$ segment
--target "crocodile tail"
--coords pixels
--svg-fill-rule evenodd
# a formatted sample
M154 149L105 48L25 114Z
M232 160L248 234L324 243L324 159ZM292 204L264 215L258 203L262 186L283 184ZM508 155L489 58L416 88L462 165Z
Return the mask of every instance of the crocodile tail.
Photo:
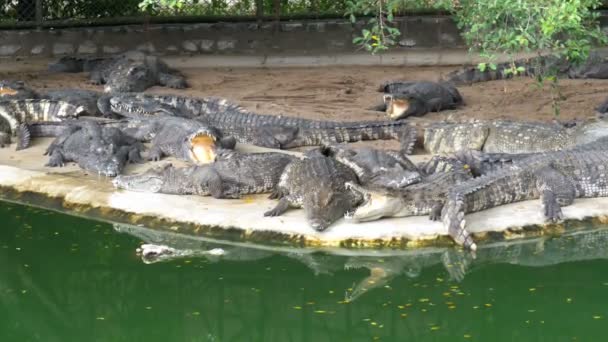
M457 244L461 245L466 249L476 252L477 246L469 232L465 228L466 219L465 218L464 205L465 207L464 197L463 193L453 192L448 195L448 199L445 204L442 210L442 222L447 229L449 234Z
M0 116L7 120L11 126L11 129L17 130L19 124L22 123L37 121L60 121L69 118L74 118L85 113L84 107L80 106L75 106L67 102L63 101L40 99L27 99L25 100L12 100L0 102Z
M317 145L330 142L342 143L353 142L368 140L382 140L395 139L400 141L401 149L402 153L411 154L415 144L417 135L416 128L404 121L361 121L363 122L339 123L328 130L321 130L321 134L318 135L319 141L310 145Z

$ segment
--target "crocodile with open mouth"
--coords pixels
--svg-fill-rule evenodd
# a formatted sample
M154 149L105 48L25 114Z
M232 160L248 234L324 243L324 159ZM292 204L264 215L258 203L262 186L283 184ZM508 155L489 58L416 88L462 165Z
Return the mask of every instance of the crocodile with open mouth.
M179 168L169 164L152 168L145 172L133 175L122 175L113 180L114 186L118 188L133 191L184 195L189 194L204 196L212 196L216 198L239 198L244 194L269 193L276 187L283 170L295 157L287 154L271 152L267 153L257 153L247 154L229 150L218 151L213 163L207 165L183 167Z
M232 136L239 142L265 147L286 149L298 147L368 140L389 139L398 139L401 143L401 150L411 154L416 137L416 129L404 121L369 121L341 122L312 120L279 115L264 115L250 112L223 99L213 98L195 98L170 95L130 94L112 96L110 102L112 111L126 117L138 118L162 115L171 115L197 119L212 127L217 128L224 136Z

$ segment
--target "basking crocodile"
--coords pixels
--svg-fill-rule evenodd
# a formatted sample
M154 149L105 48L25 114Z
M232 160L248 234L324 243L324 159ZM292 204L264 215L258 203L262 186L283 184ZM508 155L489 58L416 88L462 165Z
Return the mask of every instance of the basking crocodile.
M605 56L598 52L592 52L589 56L587 60L579 64L575 64L567 60L565 56L559 56L551 55L517 60L512 64L509 62L497 64L495 71L487 67L483 72L476 67L468 66L450 73L446 77L446 81L451 82L457 85L512 78L513 74L511 71L513 65L517 68L524 69L516 75L525 76L535 76L548 73L557 75L559 77L566 77L574 79L586 79L591 78L600 79L604 79L608 78L608 61Z
M263 216L280 216L291 207L301 208L305 210L307 220L315 230L322 231L349 211L353 209L361 200L361 196L345 187L345 182L357 183L357 176L351 169L331 158L316 155L312 155L301 160L295 160L286 167L275 190L270 198L279 199L279 203L271 210L266 212Z
M447 109L453 109L464 104L462 96L454 86L448 83L439 83L427 81L417 81L411 82L397 81L393 81L382 84L379 90L385 93L384 100L384 105L377 106L376 109L385 111L390 119L396 120L412 116L420 116L433 111L441 111Z
M31 99L38 99L38 93L34 90L28 86L22 81L0 80L0 100L2 101L6 100Z
M272 191L278 183L283 170L295 157L282 153L268 153L246 154L226 150L219 152L214 163L202 166L196 166L177 168L170 164L154 168L140 174L119 176L113 182L115 187L132 191L151 192L171 194L191 194L203 196L212 196L216 198L238 198L245 194L268 193Z
M416 165L399 151L381 150L366 147L354 148L336 145L322 147L322 153L327 156L333 158L352 169L355 173L359 181L362 185L371 185L388 188L401 188L421 181L421 175Z
M472 149L492 153L529 153L559 150L590 142L608 135L608 121L601 119L589 120L569 127L556 123L530 122L513 121L509 120L477 121L466 123L435 123L424 129L424 149L432 154L451 153L465 149Z
M157 161L161 159L165 156L172 156L198 164L204 164L212 162L215 158L216 148L233 149L236 143L235 139L231 137L223 137L219 131L199 121L183 118L162 116L140 121L135 127L124 129L125 134L129 135L140 141L152 141L152 146L148 156L149 160Z
M105 127L94 121L75 121L58 137L53 141L44 154L50 156L49 161L45 166L55 167L63 166L68 162L76 162L82 169L101 175L113 177L121 173L127 162L137 163L141 161L140 152L143 146L134 139L126 135L119 129L115 127Z
M141 52L132 51L114 56L102 58L94 57L66 56L61 58L56 62L49 65L49 70L57 72L90 72L90 79L93 84L105 84L104 91L109 92L140 92L154 85L159 85L174 88L183 88L187 87L184 77L174 70L168 67L167 64L157 57L151 56Z
M42 98L58 101L64 101L76 106L82 106L88 115L93 116L102 116L111 117L111 113L109 110L109 104L105 105L105 110L103 105L97 105L100 100L109 95L100 92L82 89L59 89L55 90L50 90L43 93L39 96ZM105 101L109 101L108 97Z
M390 139L397 139L401 142L402 150L411 154L415 141L416 133L415 128L402 121L369 121L347 122L318 121L293 117L274 115L263 115L250 112L223 99L211 98L196 98L167 95L153 95L141 94L116 96L110 99L112 111L127 117L136 118L147 117L156 115L160 112L164 115L172 114L177 116L195 118L217 129L225 136L233 136L239 143L246 143L266 147L287 149L302 146L307 146L367 140Z
M0 143L1 147L10 143L11 134L17 137L17 150L23 149L29 146L30 140L30 134L28 131L28 124L39 121L61 121L75 118L86 113L83 107L72 105L66 102L40 99L28 99L24 100L12 100L0 101L0 119L5 122L8 127L5 126L0 133L0 139L4 144Z
M608 177L604 171L608 166L608 153L601 150L593 151L565 151L549 152L531 156L520 163L515 163L496 172L476 178L453 187L450 191L442 211L442 220L447 229L449 234L457 243L474 250L476 245L465 227L464 214L519 201L540 198L545 216L549 221L556 221L562 219L561 206L572 204L575 198L584 197L603 197L608 196Z
M444 205L449 190L456 185L472 179L472 176L467 166L463 165L460 169L454 169L448 172L439 172L426 176L421 182L398 189L385 188L374 186L362 186L352 183L346 183L347 188L360 193L363 198L363 203L345 216L346 219L358 222L372 221L385 217L398 217L428 215L431 220L438 220L441 216L441 211Z

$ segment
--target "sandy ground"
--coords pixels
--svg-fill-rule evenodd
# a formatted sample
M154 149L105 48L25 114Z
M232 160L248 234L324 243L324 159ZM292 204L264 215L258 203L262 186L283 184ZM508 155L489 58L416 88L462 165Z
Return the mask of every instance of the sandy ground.
M220 96L236 101L248 108L261 113L280 114L319 119L334 120L375 120L384 118L382 113L365 109L381 102L381 93L375 91L381 82L389 80L436 80L455 68L451 67L420 67L416 68L382 67L362 67L274 68L238 68L186 69L181 71L187 76L191 88L184 90L174 90L161 87L150 88L147 92L166 93L199 96ZM467 105L459 109L427 114L423 118L414 120L420 122L446 119L475 118L485 119L502 118L549 121L555 118L548 86L544 89L539 89L534 80L527 78L519 78L511 80L488 82L458 87ZM581 119L593 115L595 107L608 96L608 80L560 80L563 99L560 105L559 120ZM88 84L86 74L55 74L44 72L0 73L0 79L22 79L35 88L81 88L101 90L101 87ZM383 143L377 145L388 146Z

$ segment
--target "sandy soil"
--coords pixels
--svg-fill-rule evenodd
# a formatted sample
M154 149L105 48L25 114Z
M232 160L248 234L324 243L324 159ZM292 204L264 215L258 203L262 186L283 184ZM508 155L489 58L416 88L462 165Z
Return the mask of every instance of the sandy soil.
M383 118L383 113L365 110L381 101L381 94L375 90L381 82L388 80L436 80L455 68L449 67L433 68L363 67L275 68L242 68L186 69L181 71L187 76L191 88L184 90L173 90L160 87L151 88L147 92L170 93L199 96L221 96L238 102L248 108L261 113L282 114L319 119L336 120L374 120ZM537 87L533 79L519 78L511 80L488 82L459 87L467 105L459 109L428 114L418 121L433 121L445 119L476 118L484 119L505 118L551 121L554 117L550 92ZM593 115L595 107L608 96L608 80L560 80L562 95L559 120L581 119ZM1 73L0 79L22 79L35 88L81 88L102 90L102 88L88 84L86 74L52 74L47 72Z

